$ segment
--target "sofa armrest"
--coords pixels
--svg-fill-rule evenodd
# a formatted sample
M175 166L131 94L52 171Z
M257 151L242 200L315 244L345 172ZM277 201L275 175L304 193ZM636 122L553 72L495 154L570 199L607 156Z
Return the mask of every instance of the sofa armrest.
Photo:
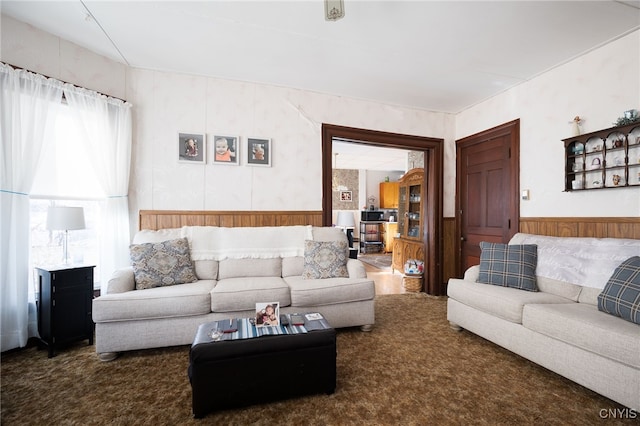
M133 268L128 266L127 268L117 269L112 275L108 281L105 294L123 293L129 291L135 290L135 282Z
M365 268L363 262L357 259L348 259L347 266L348 273L350 278L366 278L367 276Z
M470 267L465 271L464 275L464 279L465 281L476 282L479 276L479 265L475 265Z

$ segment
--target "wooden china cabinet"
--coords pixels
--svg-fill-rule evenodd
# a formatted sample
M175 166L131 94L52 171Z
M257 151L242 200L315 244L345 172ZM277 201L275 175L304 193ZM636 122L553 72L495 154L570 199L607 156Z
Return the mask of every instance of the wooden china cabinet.
M405 262L409 259L414 259L425 260L425 248L423 242L423 237L425 218L422 217L423 211L423 203L426 197L423 185L424 177L424 168L417 168L409 171L399 180L398 193L398 222L397 233L399 236L394 239L392 261L392 271L397 270L403 272Z

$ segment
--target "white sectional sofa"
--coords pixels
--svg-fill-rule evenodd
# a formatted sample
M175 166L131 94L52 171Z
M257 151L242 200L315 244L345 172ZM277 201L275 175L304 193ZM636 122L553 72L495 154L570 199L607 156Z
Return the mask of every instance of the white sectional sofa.
M620 263L634 256L640 256L640 240L552 237L517 233L508 244L528 244L537 246L537 261L535 275L538 291L529 291L478 282L480 267L474 266L467 270L463 279L449 279L447 319L455 330L465 329L482 337L636 411L640 409L640 325L598 309L598 297Z
M155 243L184 238L188 240L197 281L137 290L133 266L115 272L100 297L94 298L92 315L96 326L96 350L101 360L112 360L122 351L191 344L199 324L222 319L255 316L255 304L262 302L280 302L280 313L320 312L334 328L359 326L366 332L374 325L374 306L375 288L373 280L368 279L362 262L356 259L349 259L345 233L336 228L303 226L230 228L193 226L155 231L141 230L134 237L133 244L143 248L145 243ZM348 277L311 278L303 277L309 259L304 257L310 241L319 242L338 242L346 247L344 255Z

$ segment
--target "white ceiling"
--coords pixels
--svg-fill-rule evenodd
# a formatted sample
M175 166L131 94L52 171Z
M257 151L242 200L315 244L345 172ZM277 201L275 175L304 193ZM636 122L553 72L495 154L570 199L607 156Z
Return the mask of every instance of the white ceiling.
M640 28L640 0L622 1L399 1L344 0L346 17L336 22L325 21L323 0L145 1L105 1L83 0L47 1L0 1L2 13L56 35L129 66L277 85L439 112L456 113L635 30ZM383 170L405 170L406 152L349 144L338 145L340 163L353 159L347 167Z
M278 85L434 111L456 113L640 27L640 0L620 1L381 1L345 0L345 18L334 22L325 21L323 0L147 1L105 1L83 0L49 1L1 1L0 8L3 13L130 66Z
M360 143L354 143L339 141L332 141L332 148L333 155L332 160L332 165L334 169L377 170L382 171L401 171L403 172L408 170L408 150L377 147Z

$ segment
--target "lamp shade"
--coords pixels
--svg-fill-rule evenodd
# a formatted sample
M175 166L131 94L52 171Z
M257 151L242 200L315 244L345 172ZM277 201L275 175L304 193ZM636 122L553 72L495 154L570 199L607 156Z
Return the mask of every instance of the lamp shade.
M47 230L76 230L85 228L84 212L82 207L54 206L56 207L49 207L47 217Z
M355 221L353 213L349 211L339 211L337 215L337 219L336 224L337 227L348 228L355 228Z

